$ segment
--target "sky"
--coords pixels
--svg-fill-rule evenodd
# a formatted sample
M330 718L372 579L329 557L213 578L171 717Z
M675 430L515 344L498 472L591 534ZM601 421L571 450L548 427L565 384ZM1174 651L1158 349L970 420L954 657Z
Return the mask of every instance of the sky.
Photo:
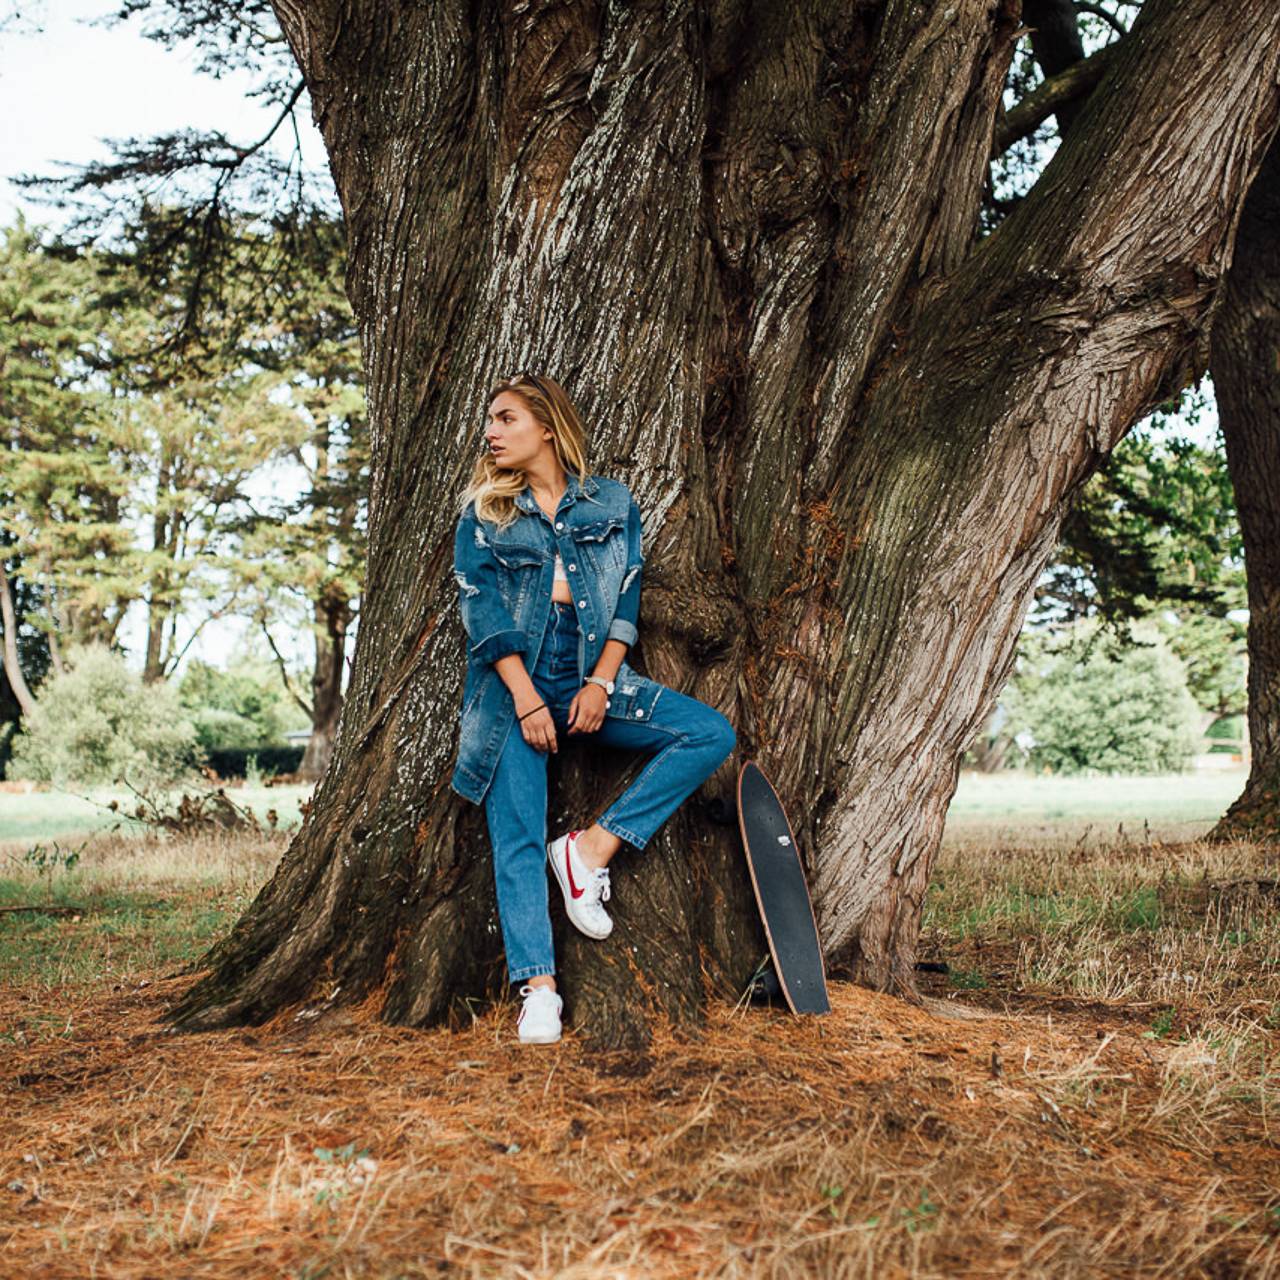
M196 70L197 59L191 49L168 49L144 37L138 20L109 27L88 25L87 20L115 12L109 0L35 0L22 6L23 22L0 35L0 158L0 220L7 225L21 206L31 219L59 225L61 214L28 200L8 179L19 173L61 174L58 160L82 163L111 156L104 139L143 136L179 127L219 128L234 138L258 138L274 116L245 94L253 84L249 75L233 73L217 80ZM300 119L304 160L310 168L324 168L324 146L306 110Z
M246 95L253 82L247 74L230 74L218 80L196 71L197 59L191 49L169 49L144 37L138 20L109 27L92 25L87 21L116 11L108 0L36 0L23 6L19 26L0 33L0 226L11 224L20 210L33 222L60 227L66 215L31 198L8 180L21 173L58 174L66 172L57 161L80 163L111 158L106 138L142 137L177 128L218 128L235 140L261 138L277 114ZM188 652L220 666L247 630L242 620L227 619L208 624ZM132 665L140 669L145 648L145 618L140 605L128 613L120 637ZM299 118L304 164L311 169L325 169L324 145L306 109ZM308 639L283 626L272 632L293 667L305 669L314 654ZM254 631L247 637L254 652L267 653L265 641ZM181 646L192 632L180 624L178 642ZM278 493L280 476L263 480ZM293 142L291 130L281 146L286 150Z

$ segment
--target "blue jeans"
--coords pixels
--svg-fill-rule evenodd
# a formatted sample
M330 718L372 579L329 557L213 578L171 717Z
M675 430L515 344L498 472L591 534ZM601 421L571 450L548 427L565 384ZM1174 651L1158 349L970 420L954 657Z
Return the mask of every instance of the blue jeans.
M568 706L582 686L578 664L578 628L573 605L554 602L531 679L555 721L558 746L577 740L654 754L634 781L598 820L600 826L640 850L677 807L731 754L737 738L729 720L711 706L664 686L654 703L652 716L645 724L606 716L598 731L567 734ZM512 725L484 801L493 852L498 906L510 982L556 972L549 912L546 853L547 831L547 754L527 744L518 722Z

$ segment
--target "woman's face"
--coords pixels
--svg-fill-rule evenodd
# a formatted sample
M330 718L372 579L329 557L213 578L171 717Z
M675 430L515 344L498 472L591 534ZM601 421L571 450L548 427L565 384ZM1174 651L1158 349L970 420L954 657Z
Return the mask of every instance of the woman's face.
M552 450L552 432L536 420L522 397L511 390L498 393L489 408L488 424L485 430L485 439L495 464L502 469L524 470L544 449Z

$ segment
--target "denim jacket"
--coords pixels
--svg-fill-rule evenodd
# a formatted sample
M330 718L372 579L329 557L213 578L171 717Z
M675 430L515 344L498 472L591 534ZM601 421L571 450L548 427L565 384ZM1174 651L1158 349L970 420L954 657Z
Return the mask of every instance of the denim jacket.
M504 530L478 518L471 502L460 515L455 536L454 563L462 622L469 641L461 713L458 754L451 789L477 805L482 802L515 719L514 699L492 664L510 653L521 653L527 670L533 671L551 609L555 554L559 551L574 598L579 634L579 678L591 674L608 638L632 645L637 638L642 558L640 511L624 483L591 475L583 484L571 473L553 521L540 507L527 487L514 497L519 514ZM619 666L606 717L648 719L663 685L634 671L625 661Z

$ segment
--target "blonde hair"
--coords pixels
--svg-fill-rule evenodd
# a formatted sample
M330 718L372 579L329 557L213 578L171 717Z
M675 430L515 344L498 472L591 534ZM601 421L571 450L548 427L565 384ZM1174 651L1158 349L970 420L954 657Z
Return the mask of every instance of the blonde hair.
M566 473L575 472L581 485L587 478L585 433L577 412L564 389L550 377L524 372L496 384L486 403L490 403L504 391L514 392L525 401L535 421L551 430L555 452ZM458 503L461 511L474 499L476 517L504 528L515 520L519 511L513 499L527 484L525 473L499 467L485 446Z

